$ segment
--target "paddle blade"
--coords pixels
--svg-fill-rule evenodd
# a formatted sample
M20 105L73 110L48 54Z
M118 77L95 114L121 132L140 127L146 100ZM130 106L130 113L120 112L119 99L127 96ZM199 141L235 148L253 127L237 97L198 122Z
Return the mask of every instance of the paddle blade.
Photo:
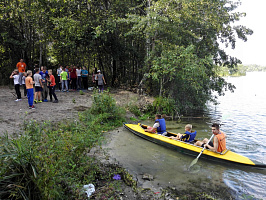
M194 159L189 166L189 168L187 169L189 169L194 165L197 163L198 159L198 157Z

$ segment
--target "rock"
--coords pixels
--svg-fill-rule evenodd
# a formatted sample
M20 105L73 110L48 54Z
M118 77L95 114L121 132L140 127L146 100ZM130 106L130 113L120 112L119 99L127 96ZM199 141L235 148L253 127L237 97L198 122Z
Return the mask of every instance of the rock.
M151 175L146 173L147 174L143 174L142 179L151 181L152 180L155 178Z

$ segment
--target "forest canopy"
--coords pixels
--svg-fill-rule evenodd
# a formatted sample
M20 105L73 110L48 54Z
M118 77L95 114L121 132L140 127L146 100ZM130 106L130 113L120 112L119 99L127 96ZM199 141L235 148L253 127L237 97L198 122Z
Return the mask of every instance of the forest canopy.
M219 76L219 70L222 66L232 70L242 61L229 55L220 47L222 42L228 48L235 48L237 38L247 41L247 36L254 32L245 26L234 26L234 22L240 20L246 14L234 11L240 3L227 0L119 0L115 1L107 0L0 0L0 76L1 84L6 84L10 81L7 78L18 62L22 57L31 70L36 63L40 66L44 65L54 69L61 65L73 65L85 66L91 71L94 66L103 71L109 85L113 87L136 87L148 94L161 97L168 101L174 102L173 112L181 113L189 109L202 109L207 101L215 101L216 97L212 95L214 90L219 95L223 95L225 89L233 90L234 87Z

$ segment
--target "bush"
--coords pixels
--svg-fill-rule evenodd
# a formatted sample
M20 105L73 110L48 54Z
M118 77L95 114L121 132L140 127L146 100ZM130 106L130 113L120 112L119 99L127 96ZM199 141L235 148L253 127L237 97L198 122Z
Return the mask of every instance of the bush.
M174 116L176 114L177 110L176 108L174 99L162 97L157 97L153 103L153 107L156 114L157 113L164 114Z
M62 122L56 125L49 122L45 122L40 124L34 121L25 123L25 133L20 138L12 139L7 136L1 137L0 142L0 199L84 199L80 189L86 184L91 183L96 183L98 178L102 176L104 169L93 158L86 156L92 147L103 141L103 132L114 128L121 125L123 121L122 113L124 112L121 108L117 107L113 98L107 93L103 94L95 94L93 105L91 109L79 114L79 121L69 122ZM111 180L111 176L112 172L104 175L105 180Z
M136 105L131 105L133 106L129 106L129 111L134 114L134 115L138 117L141 116L142 113L141 112L138 106Z

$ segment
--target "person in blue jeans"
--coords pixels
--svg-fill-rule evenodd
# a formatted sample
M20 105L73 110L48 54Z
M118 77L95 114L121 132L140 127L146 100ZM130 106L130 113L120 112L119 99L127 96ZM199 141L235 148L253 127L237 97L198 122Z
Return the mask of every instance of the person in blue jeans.
M29 70L27 72L27 78L25 80L26 87L27 91L27 95L28 99L29 109L35 109L34 104L33 106L34 96L34 92L33 88L34 82L32 78L32 72L33 71Z

